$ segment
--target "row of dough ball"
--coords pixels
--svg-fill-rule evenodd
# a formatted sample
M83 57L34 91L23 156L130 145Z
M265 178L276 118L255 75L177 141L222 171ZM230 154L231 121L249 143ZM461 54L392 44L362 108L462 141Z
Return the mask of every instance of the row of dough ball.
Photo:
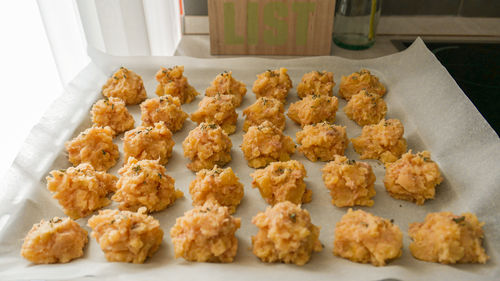
M123 210L136 210L141 207L146 207L149 212L159 211L170 205L178 198L183 196L182 192L175 190L174 186L175 180L166 174L166 170L159 160L138 160L131 157L119 171L121 176L119 180L114 176L94 169L91 164L85 163L63 170L53 170L47 178L47 188L52 191L67 215L73 218L84 217L109 204L108 194L115 192L111 199L119 203L119 208ZM431 160L429 151L413 154L410 150L395 162L387 164L384 182L387 191L392 197L423 204L425 200L434 198L435 188L442 180L438 165ZM332 203L338 207L355 206L371 206L375 203L372 199L375 194L374 186L375 176L369 164L348 159L344 156L335 155L334 159L323 167L323 180L332 197ZM270 204L286 201L290 201L296 204L311 202L312 192L306 188L304 181L307 173L303 165L294 159L286 162L273 162L265 168L256 170L251 175L253 179L252 186L258 188L263 198ZM194 206L202 204L209 199L213 199L234 213L243 196L243 186L231 168L222 169L216 165L210 169L201 169L189 187Z
M166 174L166 168L157 160L138 160L134 158L129 158L128 162L119 170L120 178L105 172L95 170L89 163L83 163L75 167L71 167L65 170L53 170L46 179L48 190L54 193L53 197L59 202L65 214L74 219L85 217L97 210L110 204L109 195L115 193L110 199L120 204L117 207L121 210L135 211L144 206L148 212L160 211L168 207L184 194L180 191L175 189L175 180ZM203 205L207 201L214 200L219 204L228 207L230 213L234 213L244 194L243 186L231 168L222 169L216 166L212 170L200 170L188 188L193 201L193 206Z
M273 161L288 161L296 149L294 142L289 136L284 135L281 130L269 121L265 121L259 125L250 126L244 135L241 147L249 166L255 168L264 167ZM404 127L398 119L381 120L378 124L364 126L360 136L351 139L354 148L360 155L360 159L378 159L385 163L393 162L400 158L407 150L406 141L403 137ZM194 163L187 166L194 171L204 168L212 168L216 160L224 159L225 163L219 162L218 165L223 165L231 160L229 154L231 146L229 137L215 124L203 123L190 132L183 145L186 157L190 158ZM343 155L348 143L345 127L332 124L327 121L306 126L300 131L296 133L297 142L300 146L299 150L311 161L332 161L335 155ZM208 149L214 145L217 151ZM200 150L203 156L197 154ZM207 151L211 156L206 155ZM204 141L199 141L200 137Z
M128 105L138 104L146 99L146 93L141 76L130 70L122 67L108 79L102 89L102 94L108 98L115 97L122 99ZM175 66L170 68L162 68L156 73L155 78L159 82L155 93L159 96L169 95L178 98L182 104L192 102L199 93L188 83L188 79L183 74L184 66ZM286 68L268 70L258 75L252 89L257 98L263 97L274 98L284 103L289 92L293 85ZM338 94L347 100L362 90L366 90L375 95L381 97L385 94L386 90L376 77L370 74L368 70L363 69L346 77L342 76ZM335 84L332 72L322 71L312 71L303 76L297 88L298 97L303 98L309 95L323 95L332 96ZM234 96L234 102L236 106L240 105L243 97L246 93L246 85L234 79L231 72L225 71L219 75L206 90L206 96L214 96L218 94L226 94Z
M120 67L107 81L102 88L102 93L105 97L110 98L114 97L122 100L127 105L134 105L143 102L147 97L146 91L143 82L142 77L124 67ZM184 70L184 66L178 66L171 68L161 68L157 73L155 77L159 83L156 90L156 94L159 96L168 95L172 97L177 97L182 104L191 102L198 93L196 91L188 82L187 78L183 74Z
M191 131L183 142L184 156L192 161L186 166L193 171L211 168L215 165L223 166L231 161L231 153L232 143L229 137L219 125L211 123L202 123ZM241 148L250 167L259 168L276 161L287 161L296 149L293 140L268 121L264 121L261 125L251 126L244 136ZM115 165L119 156L118 146L113 143L114 131L109 127L99 127L95 126L85 130L72 140L66 143L69 160L74 166L84 163L89 163L98 170L106 171ZM125 163L132 157L140 160L149 159L160 159L160 163L165 165L171 155L174 144L171 132L162 120L152 126L140 126L126 132L123 141ZM334 155L339 154L343 155L348 143L345 128L324 122L319 124L309 125L297 134L297 140L300 145L299 150L312 161L325 161L332 160Z
M66 142L65 146L68 153L68 160L75 166L84 163L89 163L97 170L102 171L106 171L116 164L120 154L117 145L112 141L115 134L114 130L109 127L105 127L93 126L80 133L79 135L70 141ZM136 158L140 160L149 159L159 159L161 164L165 165L170 157L175 143L172 138L172 133L162 120L152 126L140 126L125 133L123 140L123 146L125 163L131 158Z
M167 95L157 98L148 99L140 104L141 114L142 126L151 126L158 122L163 122L171 132L176 132L180 130L188 116L182 109L178 98ZM106 97L97 101L93 106L91 110L91 118L94 126L105 127L107 126L113 129L115 135L128 131L134 128L134 121L133 117L129 112L124 101L119 98L113 97L110 98Z
M54 193L53 197L57 199L65 214L74 219L85 217L97 210L112 203L108 197L112 192L111 200L119 203L118 209L135 211L144 206L148 212L160 211L168 207L184 194L180 191L175 189L175 180L167 174L164 166L160 164L158 160L138 160L131 157L119 171L120 178L108 173L94 169L91 164L83 163L75 167L71 167L65 170L52 170L47 178L47 189Z
M410 150L395 162L386 164L384 184L386 190L393 198L410 201L422 206L426 199L434 199L436 187L442 180L438 165L431 160L429 151L425 151L414 154ZM332 199L332 204L338 207L367 206L373 206L374 202L372 199L376 193L374 187L376 178L369 163L350 160L346 156L335 155L334 160L327 163L322 169L322 176L325 186L330 192ZM262 197L271 205L288 200L296 204L307 203L311 201L312 191L308 190L304 182L307 173L303 165L295 160L270 163L267 167L257 170L251 174L253 179L252 186L259 189Z
M280 262L304 265L311 259L312 253L321 251L323 247L319 239L320 228L312 223L309 212L298 205L286 201L277 204L254 216L252 222L260 229L252 238L252 251L263 262ZM447 264L462 263L485 263L489 258L481 245L483 237L482 224L475 215L468 213L458 216L449 212L429 213L424 222L409 224L409 235L413 241L410 245L411 255L420 260ZM177 219L170 232L176 258L181 257L189 261L206 262L232 262L237 252L238 240L235 235L242 221L231 216L227 207L221 206L209 200L204 205L196 207ZM136 212L112 210L105 210L89 219L88 226L92 228L92 235L99 244L108 261L142 263L157 251L163 239L163 233L158 220L147 214L145 208L141 208ZM336 225L334 233L333 253L337 256L361 263L370 263L376 266L383 266L402 255L402 231L393 222L361 210L354 211L350 208ZM77 223L69 218L56 218L49 221L42 221L30 230L24 241L21 252L22 256L34 263L65 263L82 256L84 248L88 241L87 232Z
M192 161L186 166L193 171L198 171L202 169L210 169L216 165L223 166L231 161L231 154L232 142L226 133L216 124L202 123L189 133L183 143L184 156ZM283 134L281 130L266 120L262 124L249 127L243 138L241 148L249 166L255 168L265 167L270 163L278 161L288 161L296 149L296 145L290 137ZM303 130L297 133L297 140L300 145L299 150L312 161L318 160L327 161L332 159L335 154L343 154L348 144L345 128L324 122L323 123L306 126Z

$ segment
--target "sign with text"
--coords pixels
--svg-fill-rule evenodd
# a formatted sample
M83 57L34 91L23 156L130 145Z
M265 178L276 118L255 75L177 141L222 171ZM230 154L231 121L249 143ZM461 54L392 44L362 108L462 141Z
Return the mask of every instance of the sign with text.
M215 55L226 54L292 55L329 55L331 46L335 4L335 0L208 0L208 7L210 30L211 53Z

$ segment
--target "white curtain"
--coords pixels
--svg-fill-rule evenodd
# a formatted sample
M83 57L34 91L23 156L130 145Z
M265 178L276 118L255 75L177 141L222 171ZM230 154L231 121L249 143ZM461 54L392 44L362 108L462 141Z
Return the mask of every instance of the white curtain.
M87 54L87 48L94 48L107 54L119 56L166 56L173 55L181 39L181 20L179 0L41 0L37 0L53 53L63 84L69 82L89 61Z

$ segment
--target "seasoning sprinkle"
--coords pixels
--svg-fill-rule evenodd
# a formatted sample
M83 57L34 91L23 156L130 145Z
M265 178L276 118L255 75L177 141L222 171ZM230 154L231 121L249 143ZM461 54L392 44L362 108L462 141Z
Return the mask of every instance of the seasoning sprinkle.
M454 221L454 222L458 224L459 223L463 222L465 219L465 217L463 216L460 217L451 219Z
M51 223L58 223L62 221L62 219L60 218L53 218L55 219L51 219L50 222Z

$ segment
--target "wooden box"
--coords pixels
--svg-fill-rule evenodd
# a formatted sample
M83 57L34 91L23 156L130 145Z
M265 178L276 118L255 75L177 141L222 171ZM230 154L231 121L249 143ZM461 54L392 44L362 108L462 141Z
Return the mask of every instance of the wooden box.
M208 7L211 49L211 53L215 55L235 54L282 55L329 55L331 46L335 4L335 0L208 0Z

